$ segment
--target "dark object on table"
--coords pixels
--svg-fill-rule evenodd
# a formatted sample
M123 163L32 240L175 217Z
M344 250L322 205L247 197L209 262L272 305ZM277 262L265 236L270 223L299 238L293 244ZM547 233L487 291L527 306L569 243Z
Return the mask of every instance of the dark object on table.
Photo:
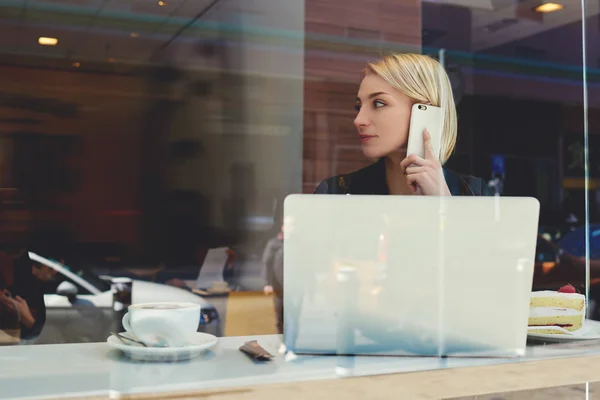
M271 360L274 356L267 351L261 346L259 345L257 341L248 341L244 345L240 347L240 352L241 351L248 355L255 360L262 361L267 361Z

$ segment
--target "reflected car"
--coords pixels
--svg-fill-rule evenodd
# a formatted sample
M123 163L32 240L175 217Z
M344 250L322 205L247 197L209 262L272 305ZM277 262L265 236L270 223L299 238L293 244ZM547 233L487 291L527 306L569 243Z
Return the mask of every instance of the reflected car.
M29 253L30 259L55 271L54 277L43 284L46 309L46 321L41 333L35 341L36 344L102 342L113 332L121 328L120 320L113 309L110 277L100 277L85 268L64 265L45 258L34 253ZM188 290L157 283L137 280L132 280L132 304L163 301L176 302L189 302L201 305L201 316L198 331L212 334L218 336L222 335L221 321L215 307L202 297Z

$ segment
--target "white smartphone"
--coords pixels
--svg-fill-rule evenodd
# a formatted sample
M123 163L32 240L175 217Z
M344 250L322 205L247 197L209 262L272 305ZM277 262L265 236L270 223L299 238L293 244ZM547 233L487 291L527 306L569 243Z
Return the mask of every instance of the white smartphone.
M435 155L438 161L440 159L441 141L442 137L441 114L441 109L440 107L423 104L415 104L412 108L409 130L409 134L407 146L407 156L413 154L425 159L425 153L423 139L423 133L426 128L431 136L431 144Z

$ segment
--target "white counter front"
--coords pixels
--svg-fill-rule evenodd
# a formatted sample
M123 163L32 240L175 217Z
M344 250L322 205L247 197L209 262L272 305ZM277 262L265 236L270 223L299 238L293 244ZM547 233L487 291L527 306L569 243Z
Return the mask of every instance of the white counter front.
M281 338L276 335L269 336L220 338L219 344L203 356L186 362L172 363L144 363L131 361L105 343L21 346L0 347L0 400L11 400L77 397L96 395L117 398L122 394L172 392L206 389L228 388L257 385L396 373L520 362L551 358L600 354L600 342L582 342L574 344L529 346L525 357L517 359L469 358L383 357L357 357L299 356L290 360L279 354L274 360L267 362L255 362L238 350L245 341L256 340L271 353L277 354Z

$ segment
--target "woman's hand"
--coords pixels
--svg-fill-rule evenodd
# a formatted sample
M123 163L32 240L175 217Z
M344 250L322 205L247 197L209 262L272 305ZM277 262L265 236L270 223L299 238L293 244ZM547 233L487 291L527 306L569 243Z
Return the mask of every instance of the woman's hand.
M6 290L0 290L0 308L5 309L11 313L11 314L15 314L16 312L16 306L15 302L10 296L9 292Z
M19 312L21 319L21 324L27 328L31 328L35 323L35 319L27 303L24 299L17 295L14 299L15 305Z
M408 186L410 187L414 194L434 196L451 196L450 190L446 184L441 164L434 154L431 144L431 136L425 128L423 134L425 154L425 159L413 154L404 159L400 164L406 176Z
M9 297L8 293L5 289L4 291L0 291L0 307L5 309L13 315L17 315L21 324L27 328L31 328L35 322L35 318L32 313L27 303L24 299L19 296L13 298Z

